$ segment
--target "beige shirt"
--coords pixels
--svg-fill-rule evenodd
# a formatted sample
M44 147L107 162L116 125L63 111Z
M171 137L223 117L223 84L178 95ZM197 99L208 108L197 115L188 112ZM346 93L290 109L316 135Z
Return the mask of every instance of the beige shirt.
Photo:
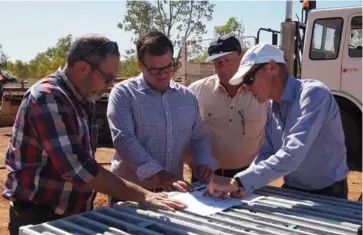
M236 169L248 166L252 162L263 143L264 133L264 128L267 116L268 101L260 105L252 94L241 89L238 92L233 98L230 97L224 87L221 86L217 75L213 75L204 79L192 83L189 87L197 97L200 108L201 116L209 132L212 142L212 155L219 163L220 168L227 169Z

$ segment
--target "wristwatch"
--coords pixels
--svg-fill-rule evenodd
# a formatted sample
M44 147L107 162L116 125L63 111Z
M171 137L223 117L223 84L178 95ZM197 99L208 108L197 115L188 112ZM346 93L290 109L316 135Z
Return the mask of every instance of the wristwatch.
M233 179L237 182L239 186L239 190L240 190L244 191L244 187L239 177L233 177Z

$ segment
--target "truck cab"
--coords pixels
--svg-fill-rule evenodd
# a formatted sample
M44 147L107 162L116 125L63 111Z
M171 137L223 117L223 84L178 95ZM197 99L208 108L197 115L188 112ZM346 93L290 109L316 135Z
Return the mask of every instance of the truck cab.
M342 8L316 9L310 10L307 17L301 64L301 79L313 79L320 80L328 86L339 104L346 142L348 162L350 168L361 170L362 164L362 59L362 7L344 7Z

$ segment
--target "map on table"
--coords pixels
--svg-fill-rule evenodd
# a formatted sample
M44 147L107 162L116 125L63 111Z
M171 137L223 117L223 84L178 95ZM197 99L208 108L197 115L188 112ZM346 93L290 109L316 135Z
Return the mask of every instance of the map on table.
M253 194L246 195L242 199L238 199L229 197L224 199L218 197L206 196L203 195L203 191L194 191L192 192L180 193L172 195L171 198L181 201L188 205L188 207L186 210L199 215L206 216L217 213L234 206L239 205L243 202L252 202L257 199L261 197L261 196Z

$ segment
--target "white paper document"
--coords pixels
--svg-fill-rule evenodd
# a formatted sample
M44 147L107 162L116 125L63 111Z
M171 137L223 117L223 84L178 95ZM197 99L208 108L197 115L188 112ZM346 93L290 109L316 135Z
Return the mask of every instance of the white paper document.
M236 205L240 205L243 202L251 202L258 199L260 196L252 194L248 195L241 199L230 198L222 199L217 197L207 196L203 196L203 191L192 191L194 192L181 193L171 196L171 198L176 199L188 205L188 208L185 210L204 216L210 215L219 212Z

